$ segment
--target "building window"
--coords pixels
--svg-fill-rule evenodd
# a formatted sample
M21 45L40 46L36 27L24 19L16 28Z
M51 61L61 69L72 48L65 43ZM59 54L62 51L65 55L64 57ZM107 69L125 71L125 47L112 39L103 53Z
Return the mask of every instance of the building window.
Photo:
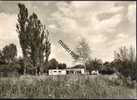
M78 74L81 74L81 71L77 71Z
M67 74L69 74L69 71L67 71Z
M70 71L70 74L73 74L74 72L75 71Z

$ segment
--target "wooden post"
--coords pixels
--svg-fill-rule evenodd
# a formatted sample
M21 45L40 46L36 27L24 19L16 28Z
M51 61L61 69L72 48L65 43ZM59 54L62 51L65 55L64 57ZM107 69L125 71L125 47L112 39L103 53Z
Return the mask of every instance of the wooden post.
M38 71L36 67L35 74L37 77L38 73L37 74Z
M25 64L24 71L24 75L26 75L26 66Z

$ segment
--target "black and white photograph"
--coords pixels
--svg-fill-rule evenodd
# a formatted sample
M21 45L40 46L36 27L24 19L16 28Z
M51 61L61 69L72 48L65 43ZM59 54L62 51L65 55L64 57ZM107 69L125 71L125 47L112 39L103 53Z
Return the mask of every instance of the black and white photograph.
M0 1L0 99L5 98L32 98L37 99L41 98L48 99L137 99L137 71L136 60L137 62L136 53L136 1Z

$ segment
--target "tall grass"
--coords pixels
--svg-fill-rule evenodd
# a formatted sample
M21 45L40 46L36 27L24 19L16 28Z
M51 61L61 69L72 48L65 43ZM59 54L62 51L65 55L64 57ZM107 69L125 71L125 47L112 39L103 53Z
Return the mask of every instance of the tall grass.
M76 98L122 98L120 97L125 98L131 97L132 99L135 95L132 90L134 90L129 88L128 88L120 84L118 85L114 84L116 83L100 76L97 77L80 75L68 75L64 76L46 76L40 77L28 76L17 78L1 78L0 81L0 97L5 98L29 98L43 98L56 99L54 98L60 99L71 98L69 99Z

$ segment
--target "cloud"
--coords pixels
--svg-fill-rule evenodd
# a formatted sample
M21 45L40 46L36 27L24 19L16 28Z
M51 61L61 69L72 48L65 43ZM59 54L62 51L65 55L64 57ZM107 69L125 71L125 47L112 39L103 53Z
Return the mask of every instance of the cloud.
M136 24L136 17L135 19L136 15L136 5L134 3L132 6L131 4L128 8L128 15L127 15L130 22L134 24Z
M114 31L116 26L117 26L117 25L121 20L121 15L118 15L118 14L108 19L102 21L96 20L96 22L95 27L94 27L96 31L100 31L100 33L105 32L110 32L110 33Z

